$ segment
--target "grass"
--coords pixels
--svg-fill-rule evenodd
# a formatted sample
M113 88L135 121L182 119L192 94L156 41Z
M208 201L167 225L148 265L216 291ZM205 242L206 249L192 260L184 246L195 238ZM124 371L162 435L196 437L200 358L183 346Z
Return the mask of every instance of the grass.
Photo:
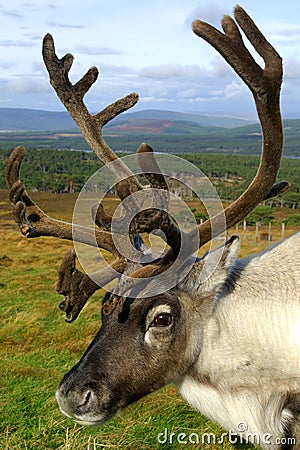
M1 402L0 407L0 448L7 450L39 450L43 449L72 450L117 449L121 450L186 449L224 449L231 450L235 448L228 442L211 444L207 442L198 444L181 444L177 441L183 438L179 433L184 433L195 441L196 435L200 437L205 433L215 433L218 440L224 431L191 409L172 386L168 386L132 405L119 415L99 428L84 428L63 417L59 412L55 399L55 389L63 375L80 357L100 326L100 303L102 295L100 291L95 295L74 324L65 324L62 313L56 308L62 297L55 293L56 272L65 251L70 247L72 243L46 238L28 240L21 236L12 221L6 199L6 194L3 190L0 194L1 211L0 260L1 273L0 278L0 343ZM75 198L65 197L62 208L56 213L65 219L69 218ZM264 242L249 242L245 239L244 253L262 248L268 244ZM164 445L158 442L158 435L166 430L168 435L167 441ZM55 206L50 204L48 210L55 210ZM251 448L245 445L239 448ZM50 201L52 197L46 197Z

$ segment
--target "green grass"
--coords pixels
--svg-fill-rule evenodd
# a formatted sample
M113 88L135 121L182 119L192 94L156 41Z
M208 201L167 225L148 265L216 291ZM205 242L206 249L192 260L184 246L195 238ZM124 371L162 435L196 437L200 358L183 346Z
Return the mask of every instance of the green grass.
M193 449L224 449L231 450L235 448L229 443L180 444L181 433L195 437L195 432L200 438L205 433L215 433L218 440L224 431L190 408L173 387L168 386L130 406L118 416L98 428L83 428L61 415L55 400L56 387L63 375L80 357L100 326L100 306L101 292L95 294L74 324L66 324L57 306L62 297L55 293L56 272L64 253L72 244L48 238L43 238L28 240L21 236L8 216L3 216L1 220L2 230L0 237L0 376L1 380L0 389L1 398L0 407L0 450L39 450L46 449L73 450L116 449L120 450ZM168 442L163 444L158 443L157 436L166 429L168 433ZM251 448L245 445L240 448Z

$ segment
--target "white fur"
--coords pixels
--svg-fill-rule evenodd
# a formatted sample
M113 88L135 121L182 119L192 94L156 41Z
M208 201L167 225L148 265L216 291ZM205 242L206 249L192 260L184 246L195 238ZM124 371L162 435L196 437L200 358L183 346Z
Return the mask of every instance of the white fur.
M268 251L236 262L229 273L225 261L221 262L216 271L216 277L220 287L213 300L214 304L212 313L197 327L193 327L191 340L195 341L201 327L201 350L191 372L175 382L183 397L195 408L227 429L235 432L239 423L246 423L248 433L258 433L261 438L265 433L270 433L274 439L284 435L284 425L293 418L290 411L282 409L281 399L288 392L300 392L300 234L298 233ZM201 286L199 283L189 295L197 299L201 311ZM197 277L197 273L193 273L185 284L190 290ZM202 286L206 298L209 285L214 286L214 274L211 280ZM222 276L223 265L223 287L220 283ZM265 448L278 448L274 446L266 445ZM235 246L232 253L236 253Z

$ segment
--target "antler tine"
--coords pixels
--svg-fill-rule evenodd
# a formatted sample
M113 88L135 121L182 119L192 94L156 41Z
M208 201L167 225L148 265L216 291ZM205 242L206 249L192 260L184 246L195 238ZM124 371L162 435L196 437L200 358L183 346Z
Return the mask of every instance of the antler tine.
M174 249L174 256L179 250L181 241L181 237L184 233L173 221L167 211L169 200L169 189L168 184L158 165L153 153L153 149L147 144L143 143L139 148L137 153L138 161L140 167L145 176L148 180L152 189L157 189L157 193L161 198L161 202L164 207L153 217L152 221L157 223L157 228L164 232L166 239L166 241L171 248ZM145 211L146 215L147 211Z
M162 173L157 163L153 154L153 150L148 144L142 143L138 149L137 154L138 162L141 169L143 173L148 180L150 184L151 188L156 188L168 192L169 188L165 178Z
M17 146L10 155L8 163L6 167L6 180L9 187L12 188L12 187L15 183L19 181L19 179L20 167L25 156L26 152L25 148L22 146Z
M50 82L61 101L81 131L88 144L102 162L106 164L112 161L117 161L113 169L118 177L123 178L127 178L126 183L129 184L129 191L134 192L142 188L138 181L133 177L131 172L117 156L104 140L101 131L103 126L119 114L129 109L135 105L138 100L138 95L133 93L123 98L118 100L95 115L91 115L83 102L83 98L96 80L98 76L98 69L95 67L90 68L86 74L74 85L70 82L68 75L74 59L71 54L66 54L63 58L59 59L55 52L54 40L49 33L44 37L43 44L43 58L50 77Z
M282 77L282 68L280 63L281 57L274 48L267 40L256 25L252 19L245 11L241 6L237 5L234 11L234 15L235 19L240 27L243 31L259 55L264 59L265 65L265 74L269 69L272 71L276 70L279 78ZM273 65L274 58L278 59L279 65Z
M83 273L76 268L76 252L70 249L65 255L58 271L58 279L56 287L56 290L59 294L64 295L65 299L59 304L59 308L65 312L65 321L69 323L75 320L91 295L103 286L104 286L115 278L117 273L123 273L125 266L125 260L118 259L113 262L111 266L90 274Z
M271 189L264 199L265 200L281 195L287 191L290 187L290 183L289 182L284 180L284 181L279 182L274 184L271 188Z

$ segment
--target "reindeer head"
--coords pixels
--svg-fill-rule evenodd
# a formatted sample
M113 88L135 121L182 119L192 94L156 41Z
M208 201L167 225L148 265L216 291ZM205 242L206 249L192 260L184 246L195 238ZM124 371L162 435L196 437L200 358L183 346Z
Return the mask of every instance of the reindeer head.
M133 298L130 291L122 297L110 293L104 298L102 306L102 326L80 361L65 375L57 390L57 401L63 413L82 425L98 425L110 418L117 412L142 397L185 375L197 360L202 346L203 327L213 312L215 298L217 293L224 284L239 251L239 238L233 237L225 245L213 275L206 280L200 281L204 266L208 263L207 259L215 259L211 253L196 261L194 268L184 280L173 289L161 295Z
M115 290L104 299L102 309L103 319L101 328L81 359L64 377L57 390L57 399L62 412L80 423L91 425L102 423L127 405L187 373L193 366L201 351L204 325L213 313L215 301L226 281L238 253L238 239L234 236L221 248L200 258L193 256L196 250L217 235L236 224L264 199L281 193L288 188L288 182L274 184L281 159L283 137L279 101L282 73L281 58L267 41L244 10L238 5L235 9L235 21L227 15L222 20L223 33L202 21L194 21L193 31L212 45L225 59L247 85L253 94L263 133L263 144L261 161L257 174L248 189L232 204L223 211L189 232L182 232L168 212L169 195L167 179L161 171L149 146L142 144L137 153L138 164L155 193L155 202L144 211L134 194L144 192L145 188L124 163L118 158L103 139L101 129L107 122L134 105L138 99L137 94L131 94L94 115L89 113L83 101L84 96L98 76L97 68L92 68L73 86L67 76L74 58L69 53L60 59L56 56L53 39L49 34L44 38L43 57L50 76L50 81L60 99L81 130L90 146L104 164L114 163L117 193L124 206L123 216L119 218L116 229L112 230L112 219L100 204L92 211L96 228L60 222L49 217L32 201L19 179L19 168L25 152L23 147L16 148L9 159L7 170L7 179L16 222L25 236L34 237L45 235L77 241L107 250L116 258L111 266L92 274L84 274L75 268L75 252L68 252L60 268L57 291L66 297L59 307L66 313L66 322L75 320L90 295L116 277L120 280ZM158 258L147 259L140 238L143 233L148 234L159 229L167 245L165 252ZM123 237L122 225L128 214L131 218L126 243L141 254L140 262L132 262L130 256L115 245L114 234ZM244 45L238 25L264 60L265 68L261 68ZM161 286L160 294L153 295L152 289L158 282L158 276L167 272L171 279Z

